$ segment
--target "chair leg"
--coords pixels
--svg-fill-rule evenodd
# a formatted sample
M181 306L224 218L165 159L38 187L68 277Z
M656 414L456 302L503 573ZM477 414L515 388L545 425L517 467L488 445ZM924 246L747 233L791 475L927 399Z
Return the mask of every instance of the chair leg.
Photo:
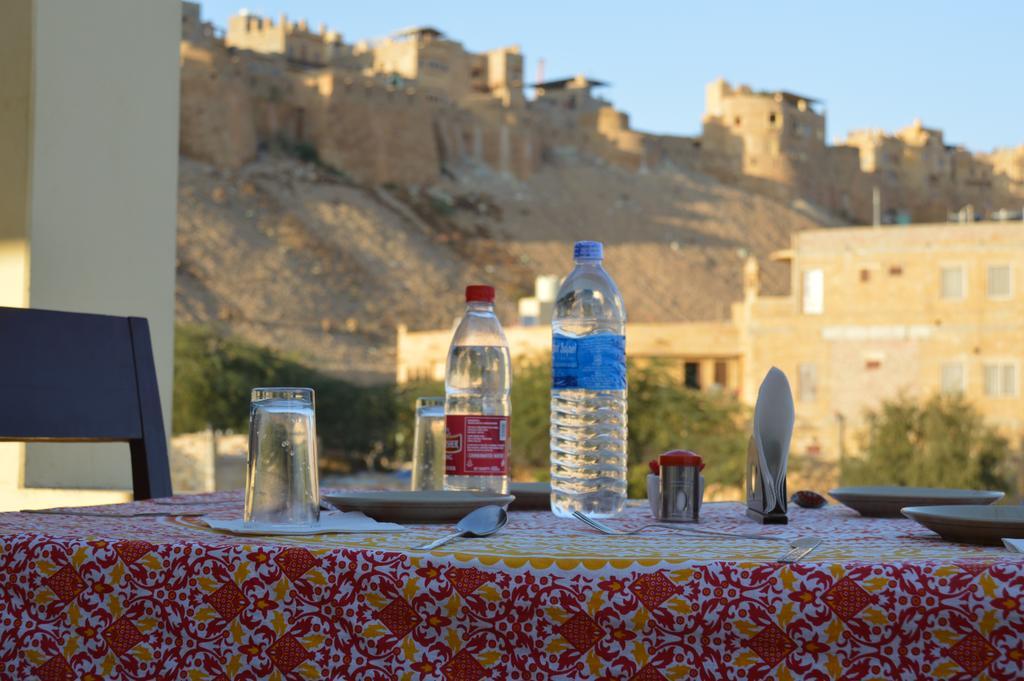
M130 440L132 474L134 498L140 500L169 496L173 495L167 455L165 447L158 448L164 450L162 455L153 451L159 447L147 447L145 440Z

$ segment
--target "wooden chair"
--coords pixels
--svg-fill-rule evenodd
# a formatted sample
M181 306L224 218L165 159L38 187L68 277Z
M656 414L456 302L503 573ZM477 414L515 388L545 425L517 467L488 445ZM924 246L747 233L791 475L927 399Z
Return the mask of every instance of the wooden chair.
M0 441L127 442L130 448L134 497L138 500L172 495L168 456L147 319L0 307Z

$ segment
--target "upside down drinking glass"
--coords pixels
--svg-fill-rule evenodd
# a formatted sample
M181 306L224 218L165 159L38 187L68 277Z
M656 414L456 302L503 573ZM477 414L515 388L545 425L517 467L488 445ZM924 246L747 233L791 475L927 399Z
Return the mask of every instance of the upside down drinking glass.
M308 388L264 388L253 388L251 397L248 459L243 520L248 523L264 523L278 525L311 525L319 521L319 498L314 391Z
M445 481L445 417L443 397L421 397L416 400L413 464L411 487L412 491L425 490L443 490Z

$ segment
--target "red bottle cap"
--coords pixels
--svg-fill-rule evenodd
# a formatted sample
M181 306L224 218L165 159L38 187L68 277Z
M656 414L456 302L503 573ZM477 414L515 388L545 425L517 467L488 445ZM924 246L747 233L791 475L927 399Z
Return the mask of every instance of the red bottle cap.
M699 471L704 469L704 462L700 456L690 451L682 450L674 450L662 454L659 459L660 466L697 466Z
M495 290L493 286L483 285L471 285L466 287L465 294L466 298L466 302L478 302L493 303L495 299Z
M649 468L651 472L655 475L660 475L660 468L659 461L656 459L649 461Z

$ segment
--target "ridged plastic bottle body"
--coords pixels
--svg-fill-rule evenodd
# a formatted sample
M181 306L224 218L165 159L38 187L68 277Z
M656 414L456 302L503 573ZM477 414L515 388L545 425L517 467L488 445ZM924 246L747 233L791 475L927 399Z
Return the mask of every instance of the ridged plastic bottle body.
M627 393L625 379L625 309L616 285L598 260L577 260L575 268L563 283L557 295L552 322L553 346L553 382L551 398L551 460L552 512L565 518L577 510L595 517L612 517L622 511L627 495Z
M454 335L447 359L445 387L445 408L447 432L445 490L479 491L506 494L508 489L508 462L509 444L508 419L511 415L511 360L507 341L491 304L471 302ZM473 442L504 443L503 473L498 474L482 474L465 469L472 464L468 457L453 465L452 451L457 437L460 451L473 446ZM470 430L457 433L453 421ZM496 453L501 447L493 443L492 448ZM502 419L492 419L488 417L506 417Z

